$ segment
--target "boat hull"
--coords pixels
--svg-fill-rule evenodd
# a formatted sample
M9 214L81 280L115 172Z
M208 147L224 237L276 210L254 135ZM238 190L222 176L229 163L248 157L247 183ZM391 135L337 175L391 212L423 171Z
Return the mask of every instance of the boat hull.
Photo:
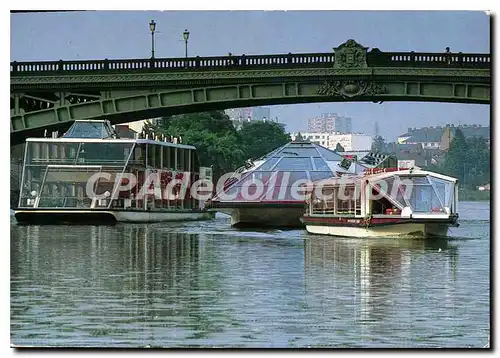
M393 225L366 227L342 226L314 225L306 225L306 229L309 233L323 235L328 235L342 237L373 238L374 237L413 237L417 238L428 237L445 237L448 233L449 225L436 223L402 223Z
M250 208L252 207L217 209L222 212L231 215L231 225L237 227L275 227L298 228L304 228L304 225L300 219L303 214L303 205L295 207L260 207Z
M344 237L357 237L361 238L370 237L393 237L410 236L419 238L426 237L443 237L447 236L449 227L458 225L457 221L458 215L450 215L449 217L431 218L416 218L412 219L394 218L373 218L369 224L364 219L353 217L334 218L311 216L305 216L300 219L306 226L306 230L310 233L314 234Z
M208 220L214 218L216 212L202 211L177 211L161 212L121 210L63 210L49 209L43 210L38 209L34 210L16 210L14 216L19 224L34 224L38 225L45 224L112 224L117 222L144 223L178 221L187 221Z

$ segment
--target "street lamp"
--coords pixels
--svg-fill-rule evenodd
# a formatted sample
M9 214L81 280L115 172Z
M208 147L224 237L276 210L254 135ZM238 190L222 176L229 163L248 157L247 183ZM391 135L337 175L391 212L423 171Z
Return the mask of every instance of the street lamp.
M183 33L183 37L185 42L185 56L187 60L188 54L188 44L189 34L190 34L188 30L186 28Z
M154 59L154 36L155 32L156 24L154 20L151 20L150 24L149 22L149 26L151 33L151 53L151 58Z

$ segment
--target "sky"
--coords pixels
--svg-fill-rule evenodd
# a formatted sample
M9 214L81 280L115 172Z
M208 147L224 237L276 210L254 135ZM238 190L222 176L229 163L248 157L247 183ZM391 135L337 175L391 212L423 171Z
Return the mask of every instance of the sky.
M448 46L454 52L490 53L490 17L481 11L162 11L88 11L80 12L11 14L11 61L28 61L119 58L146 58L151 56L151 37L148 24L153 18L157 24L155 57L183 57L184 51L183 30L188 29L190 33L188 49L190 55L209 56L225 55L229 52L236 54L258 54L314 52L327 52L351 38L366 47L376 47L383 51L443 52ZM351 103L329 103L271 106L271 115L287 125L288 132L307 130L307 119L325 113L336 113L353 118L353 131L374 134L376 121L380 134L391 141L411 127L434 126L448 123L490 125L490 109L489 105L412 102L386 102L382 104L355 102Z

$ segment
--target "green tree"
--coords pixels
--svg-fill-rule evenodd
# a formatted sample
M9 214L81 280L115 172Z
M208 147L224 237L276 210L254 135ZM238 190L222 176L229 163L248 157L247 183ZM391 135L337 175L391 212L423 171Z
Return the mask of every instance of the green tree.
M241 140L243 151L245 155L245 159L256 159L291 141L290 135L284 131L284 129L278 123L272 122L252 121L243 123L242 127L239 132Z
M385 139L379 135L377 136L375 136L372 143L372 151L379 152L384 152L385 150Z
M219 111L206 112L177 115L163 118L155 128L155 132L164 134L168 137L172 136L182 138L182 143L196 146L199 159L202 166L212 166L215 180L225 173L233 171L242 165L245 156L241 147L240 138L229 118L224 112Z
M477 186L483 185L490 182L490 149L485 139L481 137L474 137L466 140L460 129L457 129L448 151L446 154L444 163L432 164L426 167L427 170L458 178L461 186L475 190Z
M465 158L465 180L464 184L473 188L490 182L490 151L485 139L481 137L473 137L467 141L468 149Z
M449 148L448 152L446 153L444 166L443 168L448 175L458 178L463 185L466 181L466 177L467 163L468 144L461 130L457 128L455 132L454 136Z
M339 143L338 142L334 151L337 152L344 152L345 150L343 146Z

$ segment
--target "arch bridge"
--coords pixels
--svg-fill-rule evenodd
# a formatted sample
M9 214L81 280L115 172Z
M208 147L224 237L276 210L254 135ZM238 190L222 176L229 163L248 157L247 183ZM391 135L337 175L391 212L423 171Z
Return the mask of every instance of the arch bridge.
M383 52L376 48L369 49L349 39L331 52L319 53L206 57L69 61L27 62L11 62L11 144L21 143L27 136L40 135L46 130L64 130L76 119L108 119L114 124L174 114L260 105L329 102L365 101L379 103L386 101L422 101L491 104L491 54L453 53Z

